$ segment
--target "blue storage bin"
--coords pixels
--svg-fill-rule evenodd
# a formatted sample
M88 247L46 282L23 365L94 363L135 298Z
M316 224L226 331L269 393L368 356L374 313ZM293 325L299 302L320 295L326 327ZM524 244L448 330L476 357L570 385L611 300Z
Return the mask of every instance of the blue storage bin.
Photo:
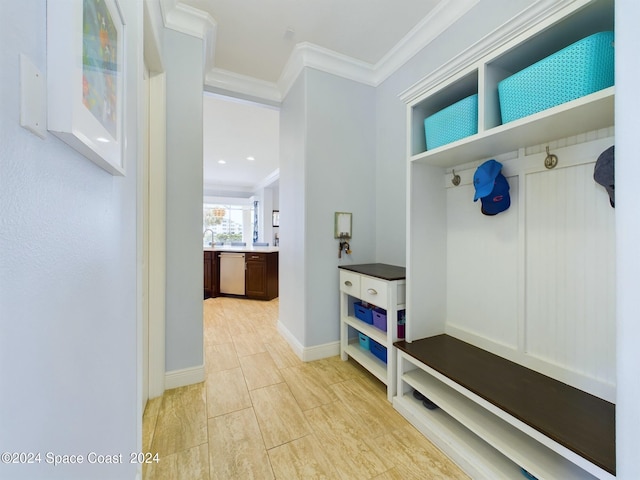
M581 97L614 85L614 32L606 31L591 35L553 54L501 81L498 85L499 100L503 124Z
M424 124L427 150L434 149L438 147L478 133L478 95L474 94L451 105L426 118Z
M368 324L373 324L372 308L363 305L362 302L355 302L354 305L354 313L357 318L363 321Z
M371 339L370 340L370 352L385 363L387 363L387 351L386 347L383 346L377 342Z
M370 350L370 340L368 336L360 332L358 334L360 347L366 350Z
M386 310L377 308L372 311L373 321L373 325L379 329L386 332L387 328L387 314Z

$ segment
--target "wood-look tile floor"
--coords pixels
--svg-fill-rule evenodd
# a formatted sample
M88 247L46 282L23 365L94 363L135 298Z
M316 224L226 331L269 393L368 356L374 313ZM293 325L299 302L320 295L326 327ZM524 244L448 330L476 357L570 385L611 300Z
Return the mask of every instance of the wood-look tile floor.
M301 362L277 331L278 299L266 302L228 298L204 300L204 324L206 380L202 383L166 391L162 397L149 400L143 417L143 451L159 453L159 462L144 465L143 480L316 479L371 479L382 480L467 479L466 475L396 412L386 399L385 386L352 360L344 362L338 356L309 363Z

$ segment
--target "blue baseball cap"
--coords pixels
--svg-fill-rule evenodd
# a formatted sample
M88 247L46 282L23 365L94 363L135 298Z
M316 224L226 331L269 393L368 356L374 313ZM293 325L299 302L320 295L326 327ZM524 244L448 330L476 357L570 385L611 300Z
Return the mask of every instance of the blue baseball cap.
M474 185L475 189L474 202L490 194L494 187L494 183L496 178L500 173L502 166L502 164L493 159L492 159L485 162L479 166L474 174Z
M482 207L481 210L483 214L491 216L495 215L509 208L510 204L509 183L502 173L499 173L496 177L494 183L493 188L489 195L487 195L481 198Z

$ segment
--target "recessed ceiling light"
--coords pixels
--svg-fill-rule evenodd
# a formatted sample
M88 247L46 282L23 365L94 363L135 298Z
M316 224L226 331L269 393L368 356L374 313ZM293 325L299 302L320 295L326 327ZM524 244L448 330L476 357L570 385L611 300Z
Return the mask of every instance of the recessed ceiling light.
M248 156L246 159L249 161L253 161L256 159L252 156Z
M222 160L218 160L218 163L221 164L226 164L226 161L221 159Z

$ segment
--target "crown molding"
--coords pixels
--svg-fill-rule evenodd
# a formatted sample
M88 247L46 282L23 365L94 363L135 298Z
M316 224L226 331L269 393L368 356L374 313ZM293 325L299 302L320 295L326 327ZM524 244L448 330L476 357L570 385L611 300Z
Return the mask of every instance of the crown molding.
M398 96L406 103L411 103L422 94L468 66L473 64L481 59L491 52L506 44L536 25L549 19L557 13L574 4L579 5L586 4L590 0L540 0L535 3L491 32L480 40L438 68L432 73L410 87Z
M374 85L379 85L436 38L451 26L461 17L477 4L481 0L447 0L440 3L389 51L374 67Z
M203 40L203 50L204 70L205 76L208 71L213 68L215 55L215 43L217 32L217 22L212 16L203 11L181 3L177 0L160 0L160 4L164 26L168 28Z
M278 167L268 175L253 185L235 185L211 183L204 182L204 197L219 196L232 196L240 198L247 198L253 195L260 190L271 187L275 182L279 181L280 175Z
M304 68L313 68L367 85L375 86L373 82L373 65L316 45L308 42L301 42L295 46L293 51L287 62L278 82L283 99Z
M198 9L185 5L178 0L159 0L165 27L203 39L205 67L205 88L216 93L230 94L254 101L262 101L272 105L279 105L304 68L312 68L374 87L379 85L476 5L481 0L446 0L440 3L378 62L374 65L307 42L300 43L295 46L277 82L269 82L214 67L215 36L217 31L217 23L209 14ZM402 101L410 102L420 93L444 80L532 27L570 5L588 3L589 0L538 0L525 10L437 69L433 73L400 94Z
M221 184L209 183L205 183L203 186L203 197L211 199L218 197L223 198L248 199L254 194L253 186L242 186Z
M218 68L211 69L206 75L205 82L207 90L219 93L232 92L250 100L261 99L266 100L271 104L279 104L287 93L304 68L313 68L361 83L373 86L373 66L369 64L307 42L303 42L296 45L277 83L267 82Z
M207 71L205 77L205 89L210 92L228 95L230 93L235 94L246 100L254 101L258 100L276 106L280 104L282 99L281 91L276 83L260 80L253 77L242 75L237 73L214 67Z
M375 65L344 55L308 42L299 43L294 48L277 83L267 82L214 67L214 48L217 23L209 14L195 8L185 5L178 0L160 0L164 24L168 28L205 40L205 84L211 91L238 94L245 98L265 100L270 104L279 104L286 95L304 68L312 68L371 86L377 86L476 4L480 0L448 0L442 2Z
M275 182L279 180L280 176L279 168L277 168L264 178L253 186L254 192L256 192L262 189L267 188L274 184Z

